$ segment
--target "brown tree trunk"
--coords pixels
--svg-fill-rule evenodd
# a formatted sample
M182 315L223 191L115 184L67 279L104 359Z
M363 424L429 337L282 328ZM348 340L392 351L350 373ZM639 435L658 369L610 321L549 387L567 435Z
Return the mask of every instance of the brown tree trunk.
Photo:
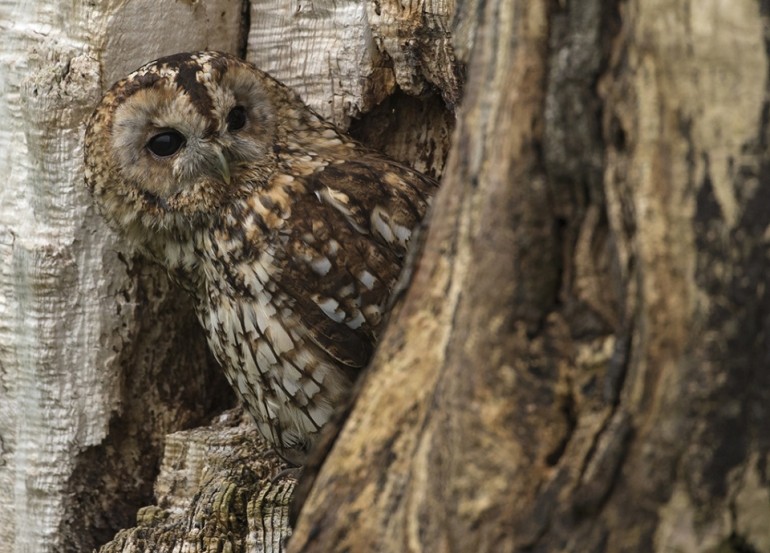
M163 18L139 1L74 3L68 18L59 10L35 10L8 30L16 45L4 58L9 144L29 153L7 155L0 235L0 523L0 550L81 551L106 540L148 498L163 435L218 408L202 349L189 348L191 315L158 272L124 260L88 210L80 179L79 126L104 86L160 52L211 47L238 50L299 90L311 105L362 139L427 172L445 177L408 293L388 330L349 417L319 473L289 544L292 551L543 551L601 551L770 552L770 291L770 196L768 138L768 0L656 0L423 0L229 1L162 4ZM155 491L158 506L140 510L136 527L119 533L102 551L283 550L291 481L272 479L280 462L256 440L254 428L229 414L208 427L168 435ZM443 166L462 81L460 67L468 76L448 165ZM248 7L250 28L233 31Z
M470 68L457 131L424 250L403 308L390 326L350 416L318 475L289 546L291 551L570 551L770 551L770 399L769 184L767 3L666 0L551 2L545 0L471 1L459 2L455 27L457 50Z

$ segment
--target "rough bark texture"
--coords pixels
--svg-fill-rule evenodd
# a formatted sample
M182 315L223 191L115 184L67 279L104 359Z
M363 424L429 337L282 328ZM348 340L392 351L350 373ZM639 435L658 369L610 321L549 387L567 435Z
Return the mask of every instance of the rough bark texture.
M208 47L240 52L300 91L310 105L365 141L445 180L410 290L385 337L351 414L316 479L289 545L291 551L565 551L770 552L770 410L770 316L768 75L770 11L767 1L649 0L399 2L377 1L250 2L246 27L241 2L23 4L0 1L11 47L1 55L6 182L0 194L0 551L85 551L131 521L137 508L148 503L165 433L193 424L227 402L216 385L189 309L158 271L124 255L90 209L80 183L80 124L109 82L157 54ZM104 551L282 550L291 477L270 482L278 468L247 425L234 426L232 414L209 428L168 436L155 506L140 510L137 527L120 533ZM465 65L469 71L450 160L444 165Z
M119 75L157 55L192 48L236 49L241 1L219 0L205 3L109 2L0 2L4 44L0 57L0 109L3 184L0 188L0 551L90 551L136 519L136 509L150 502L165 434L203 422L232 403L231 392L211 361L188 302L169 284L165 274L130 256L96 215L82 183L82 126L106 86Z
M425 248L403 309L391 325L350 417L319 474L290 543L290 551L713 551L770 551L768 453L770 418L770 294L767 289L770 188L767 146L767 5L755 2L593 1L580 3L516 0L459 4L455 29L459 56L469 60L469 78L450 157Z
M457 102L460 92L460 81L454 58L449 23L453 15L453 4L442 0L424 0L406 3L392 0L364 2L356 0L321 1L305 2L301 0L255 0L250 3L250 29L246 54L247 59L294 89L323 116L345 129L351 118L370 111L388 97L398 88L412 96L420 96L434 89L452 106Z
M357 0L326 0L307 2L300 0L257 0L250 3L250 28L245 58L297 91L305 102L342 129L350 129L355 137L424 172L439 177L444 167L454 124L453 109L461 93L461 67L454 58L450 29L453 5L439 0L412 2L405 5L398 1L361 2Z
M158 505L141 509L137 515L137 526L120 532L115 539L101 549L101 553L114 553L126 551L144 551L156 553L167 553L183 550L191 553L218 551L280 551L287 534L289 505L295 480L289 475L272 480L281 470L283 463L258 436L256 427L247 415L244 420L240 411L227 413L207 427L173 434L167 437L165 451L160 473L155 484L155 493Z

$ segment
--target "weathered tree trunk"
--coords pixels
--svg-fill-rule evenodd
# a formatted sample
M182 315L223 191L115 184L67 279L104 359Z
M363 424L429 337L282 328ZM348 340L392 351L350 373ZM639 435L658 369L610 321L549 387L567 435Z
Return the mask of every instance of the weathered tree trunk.
M770 434L770 249L770 156L768 152L767 3L660 0L562 2L512 0L505 2L459 2L455 41L470 69L457 132L424 251L402 311L391 324L350 417L318 475L290 544L290 551L548 551L770 551L770 487L768 481Z
M240 0L162 3L135 0L122 2L0 4L9 46L0 56L5 180L0 199L0 551L88 551L128 525L103 551L282 550L291 481L269 482L279 464L254 437L254 428L231 413L204 428L163 436L199 422L228 404L186 303L158 270L128 256L96 217L81 186L81 124L108 84L141 63L162 54L208 47L239 52L298 90L309 104L362 139L423 170L445 177L410 290L386 334L352 412L315 481L289 545L292 551L653 551L770 552L770 348L768 118L768 3L673 0L516 0L407 3L384 1L250 2L247 29ZM444 163L464 66L469 70L448 166ZM165 446L154 508L150 490Z

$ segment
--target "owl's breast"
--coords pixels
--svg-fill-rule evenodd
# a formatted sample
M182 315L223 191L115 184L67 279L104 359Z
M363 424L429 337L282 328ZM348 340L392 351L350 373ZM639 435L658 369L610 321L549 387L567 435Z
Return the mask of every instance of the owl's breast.
M228 283L210 282L206 300L198 305L197 313L211 348L230 382L255 420L261 433L289 458L298 460L297 454L307 452L315 435L331 416L335 406L342 402L351 384L347 376L336 366L335 362L310 339L309 332L295 310L295 302L275 288L260 285L258 275L252 275L255 281L234 296Z

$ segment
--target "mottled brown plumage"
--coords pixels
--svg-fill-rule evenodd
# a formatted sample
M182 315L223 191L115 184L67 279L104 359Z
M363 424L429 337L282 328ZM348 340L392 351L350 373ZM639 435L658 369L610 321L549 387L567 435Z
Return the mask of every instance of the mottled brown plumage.
M423 217L436 182L350 139L309 109L288 88L247 63L224 53L178 54L149 63L114 85L91 117L86 134L86 183L106 220L134 246L167 268L172 278L191 294L210 346L264 436L289 460L301 464L314 438L349 391L352 383L372 354L394 284L398 277L411 233Z

